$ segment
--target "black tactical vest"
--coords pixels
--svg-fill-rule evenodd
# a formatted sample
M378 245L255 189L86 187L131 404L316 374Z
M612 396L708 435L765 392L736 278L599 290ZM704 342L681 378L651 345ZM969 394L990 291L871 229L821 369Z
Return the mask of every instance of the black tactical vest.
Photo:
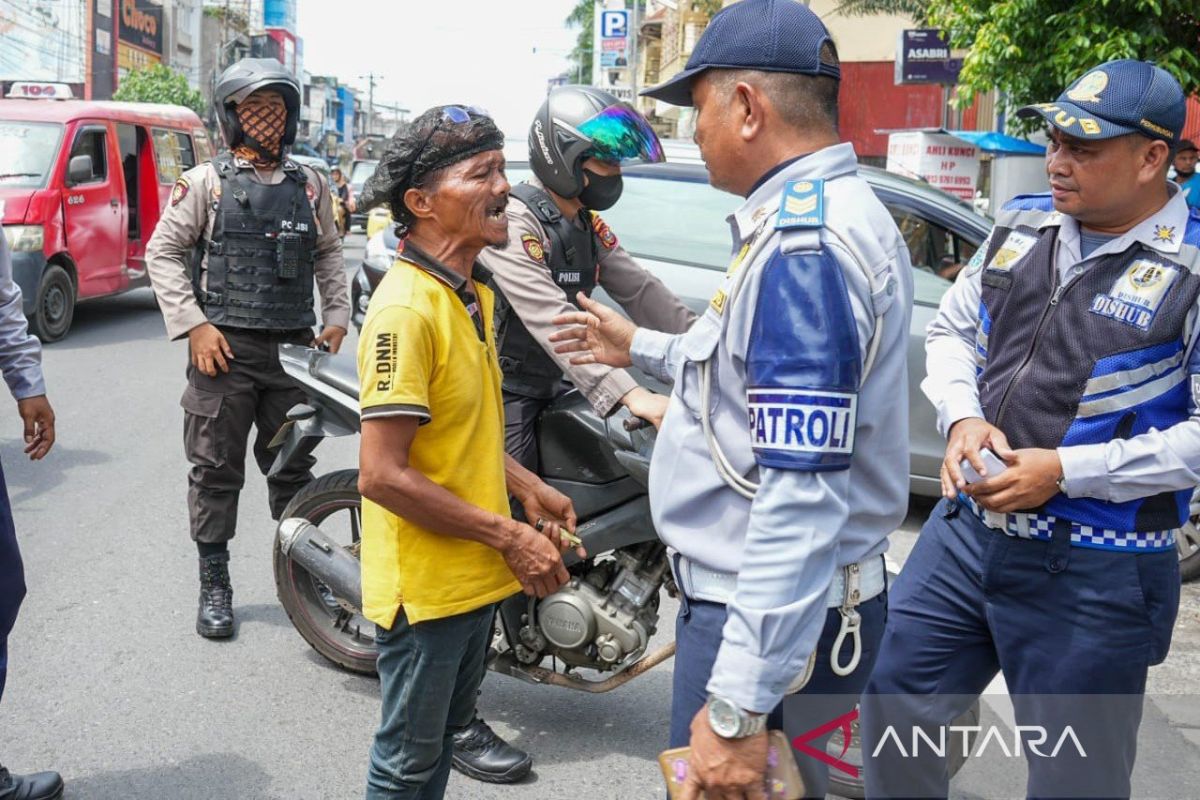
M589 297L596 286L600 247L586 210L580 210L580 220L585 226L582 230L573 220L563 215L547 191L523 182L511 189L511 196L527 205L541 224L551 242L546 254L545 266L570 303L577 306L576 294L581 291ZM529 397L549 398L557 393L563 374L553 359L532 336L497 287L498 309L498 351L500 365L504 376L503 389Z
M252 179L248 171L236 169L232 155L225 151L212 161L220 180L221 193L212 210L215 216L211 240L199 243L193 273L195 294L209 321L218 326L262 330L293 330L315 325L313 291L316 236L316 224L306 189L307 176L295 162L283 161L285 179L277 185L262 184ZM207 250L206 286L202 289L200 279L200 247Z

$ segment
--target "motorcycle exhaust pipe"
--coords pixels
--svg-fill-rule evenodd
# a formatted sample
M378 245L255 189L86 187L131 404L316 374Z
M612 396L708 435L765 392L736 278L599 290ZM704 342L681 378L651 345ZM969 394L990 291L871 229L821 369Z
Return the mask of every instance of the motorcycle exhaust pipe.
M283 520L279 525L279 545L283 554L326 585L334 596L361 611L362 599L360 562L343 547L314 525L302 518L294 517Z

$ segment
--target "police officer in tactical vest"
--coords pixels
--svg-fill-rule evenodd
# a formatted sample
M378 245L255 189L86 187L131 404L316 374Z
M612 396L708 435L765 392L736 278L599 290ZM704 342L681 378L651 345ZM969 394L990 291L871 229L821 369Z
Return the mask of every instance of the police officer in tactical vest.
M276 352L281 343L322 346L336 352L347 330L349 305L340 240L334 222L329 188L315 171L297 164L285 155L296 135L300 103L300 90L294 78L273 59L244 59L225 70L216 86L214 101L226 149L212 161L189 170L179 178L147 248L147 265L171 339L189 338L188 385L183 395L185 449L190 463L188 499L192 537L199 549L201 589L196 627L201 637L224 638L235 633L227 542L234 536L249 431L256 427L253 455L265 475L274 460L267 446L284 421L287 410L304 398L281 369ZM270 510L277 519L293 495L311 478L311 460L268 478ZM324 329L314 340L314 278L321 294Z
M577 294L589 296L599 285L641 326L674 334L688 329L695 315L655 277L635 262L599 214L619 201L623 187L620 165L663 161L662 145L642 115L604 90L571 85L553 90L540 108L529 131L529 156L534 178L513 187L507 211L510 237L507 248L485 250L480 259L492 272L506 302L500 324L498 348L504 379L507 451L535 472L538 463L533 423L546 404L567 389L563 373L602 415L612 414L621 404L654 422L660 414L650 395L626 371L602 365L572 366L567 358L555 354L548 337L557 329L550 321L559 314L577 309Z
M529 154L534 177L512 188L506 212L509 230L508 246L483 250L478 260L493 273L494 286L500 290L498 348L503 376L507 452L528 469L538 471L535 420L548 403L575 385L599 413L608 416L624 404L634 414L657 422L662 415L653 393L639 385L627 371L598 364L573 367L565 357L555 355L548 336L557 328L550 322L556 315L576 309L576 294L590 295L599 285L643 326L674 333L685 331L695 317L667 287L633 260L598 213L615 205L622 192L621 164L662 161L661 143L640 114L608 93L593 88L572 86L555 89L539 109L529 133ZM479 717L455 736L453 766L468 776L488 782L509 783L523 779L533 764L529 755L504 741ZM522 514L520 504L513 503L513 514Z
M1013 698L1017 725L1049 737L1043 753L1028 758L1029 797L1128 797L1149 666L1166 659L1179 602L1178 530L1187 520L1191 493L1200 480L1200 358L1196 350L1200 304L1200 220L1167 175L1185 120L1185 95L1172 75L1148 62L1120 60L1099 65L1075 80L1055 102L1024 107L1018 115L1042 117L1050 128L1046 163L1050 193L1018 196L1000 210L992 233L944 299L927 335L927 377L921 387L935 407L948 444L941 475L944 498L931 515L894 587L878 658L861 705L868 796L943 797L948 793L943 753L922 753L938 763L921 764L894 744L944 729L1001 671Z

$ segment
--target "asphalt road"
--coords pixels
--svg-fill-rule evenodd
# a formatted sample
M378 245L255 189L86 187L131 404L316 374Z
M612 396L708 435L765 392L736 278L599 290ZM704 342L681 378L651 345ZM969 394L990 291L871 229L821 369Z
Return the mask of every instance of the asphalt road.
M361 796L368 748L379 711L378 684L326 665L296 634L277 603L270 564L273 531L261 478L253 474L244 493L232 565L239 633L233 641L214 643L197 638L193 628L197 587L195 550L188 539L181 409L186 346L168 341L149 290L79 307L70 337L45 349L45 369L58 420L58 443L48 460L34 465L20 457L20 423L11 407L0 419L0 445L26 564L30 592L10 643L10 677L0 714L0 760L17 772L53 767L65 774L69 800L339 800ZM489 675L480 700L481 712L502 734L535 754L535 775L521 786L497 787L452 777L449 798L662 798L655 756L665 745L671 678L665 665L607 696L588 696ZM1200 679L1200 590L1187 588L1171 658L1151 676L1152 689L1178 696L1151 702L1139 765L1139 796L1200 796L1161 783L1195 773L1200 745L1200 706L1191 691ZM960 798L1021 795L1020 768L1003 773L968 765L954 793ZM354 465L354 441L339 441L320 448L320 472ZM906 526L895 535L895 558L901 563L929 506L917 500ZM361 235L347 248L348 264L361 258ZM675 606L664 607L668 630Z

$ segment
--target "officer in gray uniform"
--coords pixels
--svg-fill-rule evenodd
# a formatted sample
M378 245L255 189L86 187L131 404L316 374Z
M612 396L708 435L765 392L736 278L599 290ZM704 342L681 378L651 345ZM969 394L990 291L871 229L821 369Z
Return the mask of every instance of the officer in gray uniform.
M1200 304L1200 220L1167 174L1185 119L1185 97L1174 77L1148 62L1121 60L1098 65L1070 85L1056 101L1022 108L1020 116L1041 116L1051 128L1046 163L1051 193L1017 197L1002 208L990 237L945 297L928 331L926 392L949 442L942 470L943 493L895 585L884 640L862 704L864 750L878 755L865 766L870 797L938 797L947 795L945 760L924 749L932 764L899 751L887 731L913 742L915 727L936 738L1001 670L1014 702L1017 724L1048 736L1040 757L1029 757L1029 797L1128 797L1148 668L1166 658L1180 597L1176 531L1188 519L1189 499L1200 478L1200 358L1196 349ZM1069 726L1079 742L1057 747Z
M295 79L274 59L244 59L225 70L216 87L217 114L228 150L179 178L147 248L148 270L165 319L169 338L189 337L188 385L183 395L185 448L191 463L188 498L192 536L199 550L201 588L196 628L201 637L220 638L234 634L227 542L234 536L249 430L255 425L254 458L265 475L274 458L266 447L284 421L287 410L304 398L279 365L277 350L280 343L325 346L336 352L345 334L350 310L340 239L334 223L329 189L317 172L288 160L285 149L294 141L301 97ZM276 519L298 490L311 479L311 458L268 480L270 509ZM314 341L314 278L320 290L324 328Z
M556 329L551 319L576 307L576 296L602 288L640 325L672 333L685 332L696 317L664 284L630 257L599 213L615 205L622 191L621 165L662 161L662 149L657 137L638 111L607 93L591 87L570 86L553 90L537 113L529 133L530 164L535 177L512 188L508 207L509 245L482 251L480 261L491 271L505 301L499 313L498 354L504 377L507 451L528 469L538 470L534 423L544 406L568 389L563 373L600 414L610 415L622 404L642 418L655 413L649 390L639 386L629 372L600 365L571 366L566 358L555 355L549 337Z
M906 357L912 287L908 252L889 214L858 173L853 147L838 143L836 128L840 69L831 37L811 9L791 0L743 0L715 14L681 75L646 94L697 109L696 138L714 185L747 198L730 219L735 255L725 282L702 317L682 336L634 327L595 302L560 321L584 324L555 334L563 353L587 349L577 360L634 365L674 385L651 464L650 501L657 530L670 549L680 593L670 745L694 748L683 797L760 798L767 756L766 721L795 735L852 711L874 659L886 612L884 553L888 535L905 517L908 492ZM808 795L824 797L829 776L823 760L797 753ZM808 743L823 757L828 734ZM782 704L785 695L802 687L803 694Z

